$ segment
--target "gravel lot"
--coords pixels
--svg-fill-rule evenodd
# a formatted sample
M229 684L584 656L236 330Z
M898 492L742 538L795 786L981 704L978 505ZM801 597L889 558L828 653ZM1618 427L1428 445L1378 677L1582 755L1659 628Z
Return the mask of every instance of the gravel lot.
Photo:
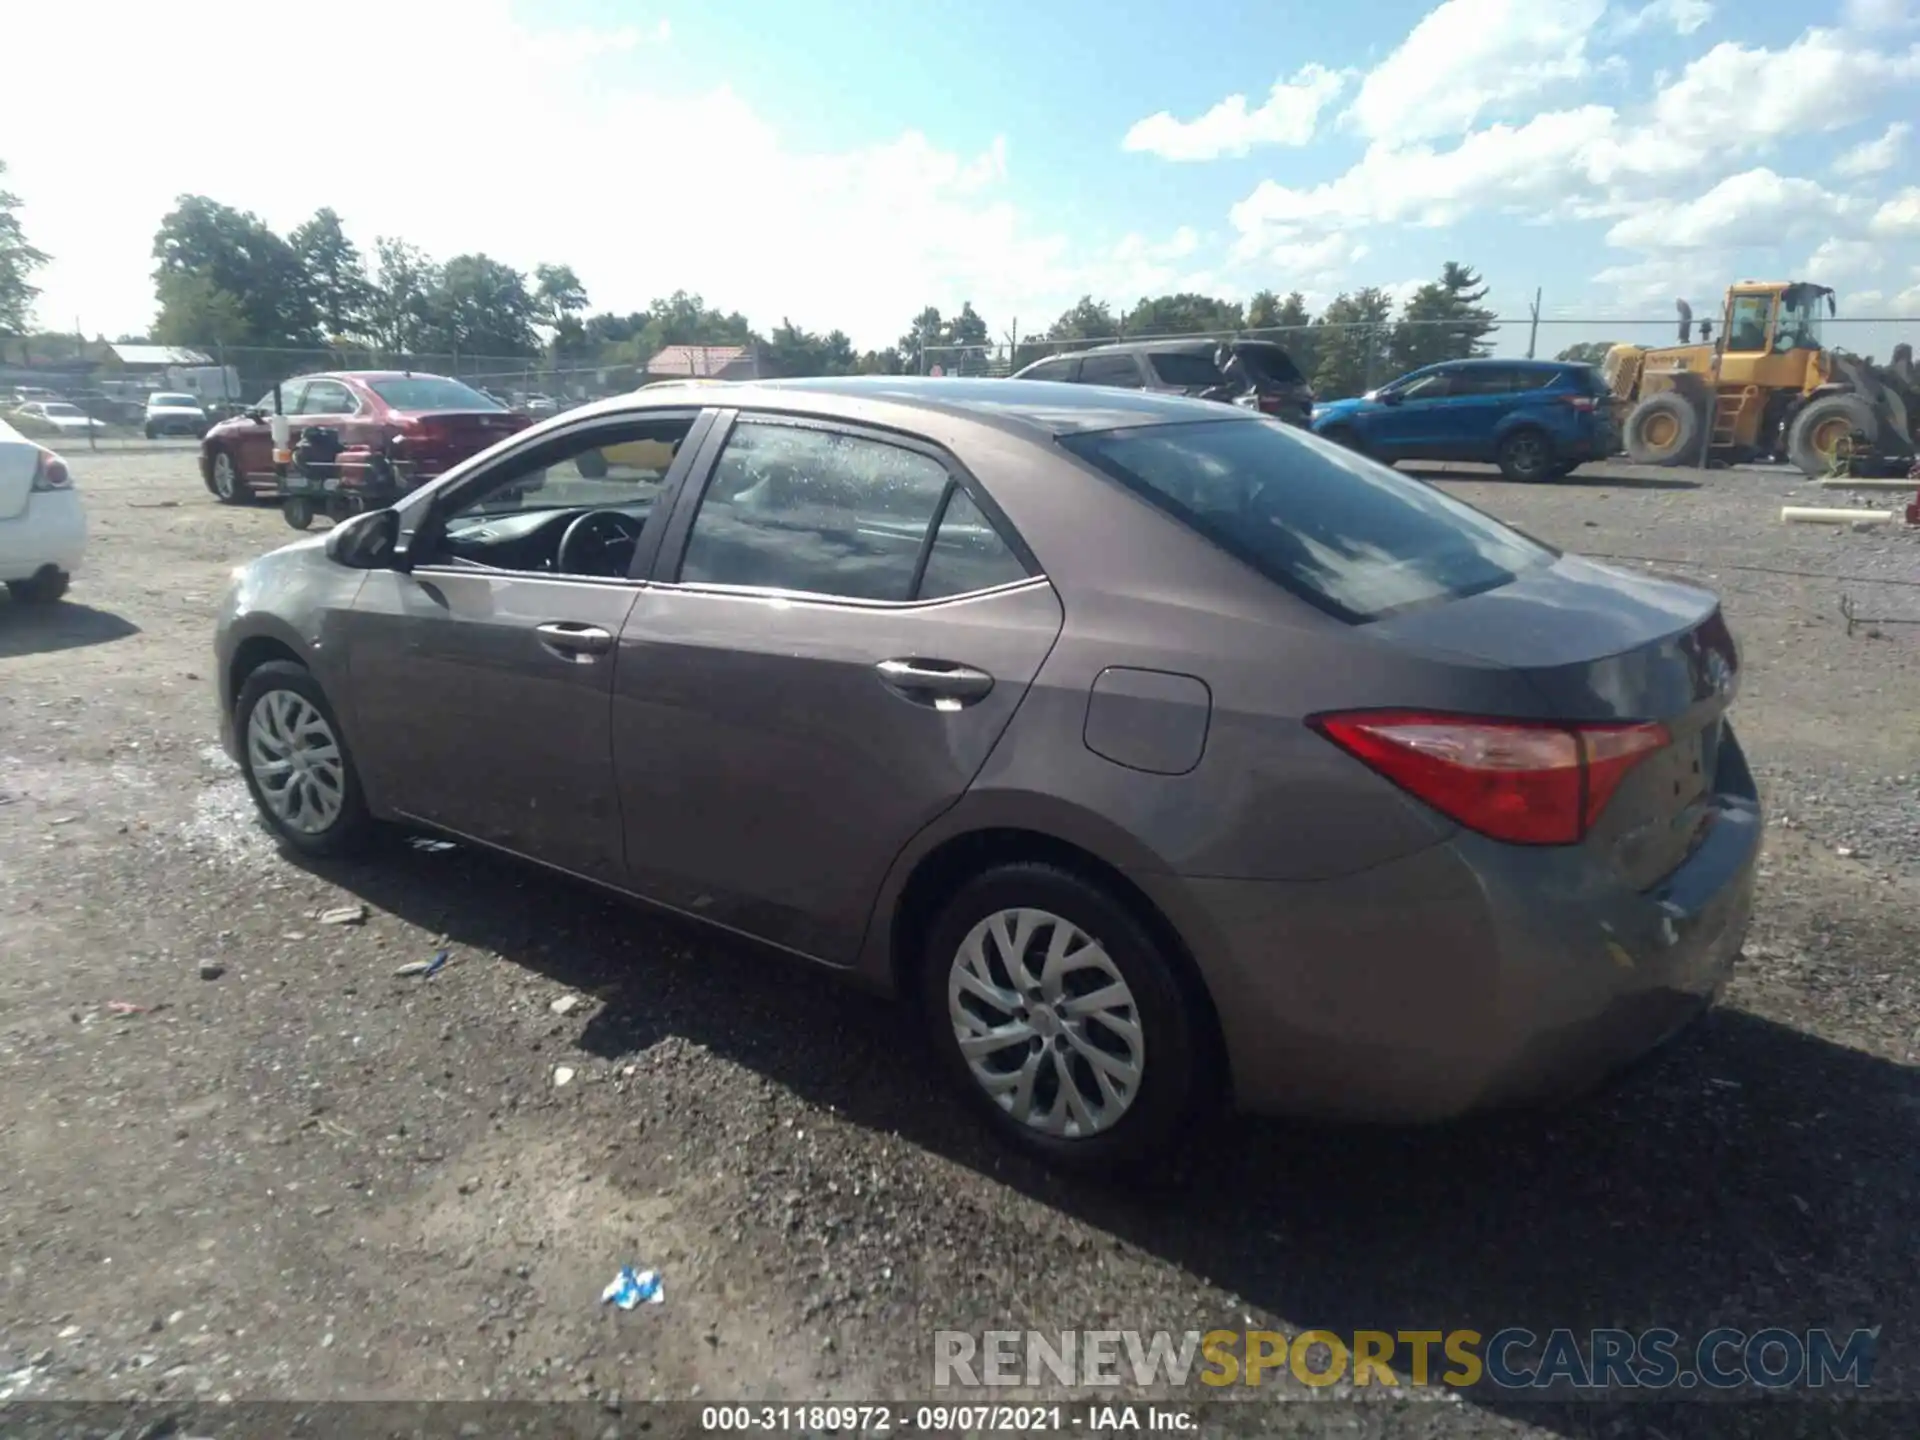
M1130 1191L1063 1182L1004 1155L937 1089L906 1017L828 981L470 850L396 850L379 864L317 870L282 859L253 824L243 785L213 742L209 613L231 566L292 536L274 511L215 506L182 449L71 454L95 530L90 564L58 611L0 604L0 1239L0 1398L584 1399L611 1409L651 1396L926 1398L936 1328L1443 1328L1884 1326L1877 1391L1920 1392L1911 1339L1920 1310L1914 1224L1920 1108L1920 625L1874 624L1846 634L1842 592L1868 617L1920 617L1920 536L1779 525L1781 502L1827 503L1785 472L1607 472L1536 488L1454 473L1448 488L1553 543L1605 555L1645 557L1721 590L1748 660L1738 722L1772 807L1769 854L1749 957L1723 1009L1615 1087L1571 1109L1411 1133L1239 1122L1206 1139L1187 1174ZM1604 1414L1476 1397L1465 1403L1259 1407L1267 1434L1697 1434L1701 1406ZM622 1315L598 1303L601 1286L627 1261L664 1270L667 1303ZM1786 1433L1830 1433L1831 1411L1767 1406ZM429 980L392 974L444 947L453 963ZM321 911L362 902L364 924L322 925Z

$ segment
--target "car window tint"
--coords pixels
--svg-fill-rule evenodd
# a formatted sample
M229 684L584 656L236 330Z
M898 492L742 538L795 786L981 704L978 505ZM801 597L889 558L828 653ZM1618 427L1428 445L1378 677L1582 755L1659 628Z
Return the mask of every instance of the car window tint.
M950 477L943 466L928 456L887 443L831 431L749 422L740 424L729 439L693 523L679 575L681 582L772 588L854 599L904 601L910 599L919 553Z
M485 484L450 517L450 523L471 517L566 509L611 508L646 514L692 425L692 416L601 428L552 442L500 463L488 476Z
M1026 372L1022 378L1036 380L1064 381L1070 379L1072 372L1072 364L1068 360L1042 362Z
M391 408L401 411L494 411L502 408L477 390L452 379L429 375L400 377L371 381L370 386Z
M1185 387L1213 387L1222 384L1225 378L1211 357L1189 352L1162 352L1149 355L1148 362L1161 384Z
M1135 356L1129 355L1099 355L1086 357L1082 362L1079 378L1080 383L1141 389L1142 383Z
M1027 576L1026 568L969 494L956 485L937 530L917 598L934 599L965 594L1019 581Z
M302 403L307 386L307 381L284 381L279 389L280 413L291 415L300 413ZM271 390L262 398L257 407L271 414L275 411L275 394Z
M354 408L351 395L343 385L329 381L315 381L308 385L301 407L301 413L319 415L351 413Z
M1428 400L1441 398L1456 391L1453 383L1455 378L1452 372L1438 371L1417 378L1398 387L1398 392L1403 400Z
M1521 571L1550 563L1554 553L1434 488L1278 421L1246 420L1143 427L1062 436L1061 444L1295 594L1339 618L1358 623L1445 598L1474 594L1506 584Z
M1524 387L1515 371L1509 367L1469 366L1462 368L1453 375L1449 389L1451 395L1493 395L1509 393Z

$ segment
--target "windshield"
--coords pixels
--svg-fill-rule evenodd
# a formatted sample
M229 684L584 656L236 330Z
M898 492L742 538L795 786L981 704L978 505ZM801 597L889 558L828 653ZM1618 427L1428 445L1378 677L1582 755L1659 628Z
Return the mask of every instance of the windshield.
M199 408L199 402L196 397L186 394L156 393L150 397L149 404L155 407L172 408Z
M1519 572L1551 563L1554 553L1432 487L1278 422L1252 419L1147 427L1065 436L1058 442L1298 596L1340 618L1356 624L1427 603L1484 592L1510 582Z
M1791 288L1783 296L1776 329L1773 349L1778 353L1800 348L1815 349L1821 348L1821 297L1816 293Z
M458 381L436 376L412 376L371 381L370 386L391 408L402 411L444 411L448 410L495 411L503 408L480 392Z
M1151 354L1149 358L1152 369L1161 383L1174 386L1211 388L1223 384L1225 378L1210 356L1185 352L1160 352Z
M83 413L77 406L67 403L50 403L43 404L43 413L50 417L81 417Z

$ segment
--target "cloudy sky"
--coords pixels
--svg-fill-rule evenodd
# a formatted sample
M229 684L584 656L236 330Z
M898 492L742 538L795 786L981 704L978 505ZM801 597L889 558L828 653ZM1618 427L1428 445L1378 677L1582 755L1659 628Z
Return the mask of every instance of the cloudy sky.
M519 266L571 262L599 308L627 309L682 287L756 321L845 329L864 347L889 343L921 305L973 302L997 332L1038 330L1083 292L1119 303L1168 289L1302 289L1317 301L1359 284L1405 289L1457 257L1484 271L1501 314L1523 314L1537 286L1547 315L1600 323L1549 327L1547 341L1665 336L1613 322L1669 315L1676 295L1708 304L1731 277L1815 278L1840 287L1843 316L1920 314L1920 0L1473 0L1185 5L1078 0L834 4L821 0L545 0L332 0L323 8L198 0L191 5L14 6L0 91L0 148L32 239L56 258L42 276L41 322L117 335L151 321L151 233L177 193L202 192L287 227L331 204L360 243L399 234L442 256L479 249ZM1878 351L1915 325L1856 332L1840 342Z

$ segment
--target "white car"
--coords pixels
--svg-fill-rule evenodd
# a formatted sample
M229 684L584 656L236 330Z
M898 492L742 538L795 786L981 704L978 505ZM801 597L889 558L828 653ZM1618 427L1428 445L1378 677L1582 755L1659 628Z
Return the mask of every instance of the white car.
M190 394L175 392L156 392L147 396L144 419L144 433L149 440L162 435L187 435L199 438L209 427L210 421L198 398Z
M62 598L85 553L87 534L85 513L65 462L52 451L30 441L0 419L0 581L4 581L16 602L49 603Z
M15 416L49 425L62 435L73 434L84 436L91 432L104 431L106 427L104 423L90 416L76 405L61 401L39 401L20 406L15 412Z

